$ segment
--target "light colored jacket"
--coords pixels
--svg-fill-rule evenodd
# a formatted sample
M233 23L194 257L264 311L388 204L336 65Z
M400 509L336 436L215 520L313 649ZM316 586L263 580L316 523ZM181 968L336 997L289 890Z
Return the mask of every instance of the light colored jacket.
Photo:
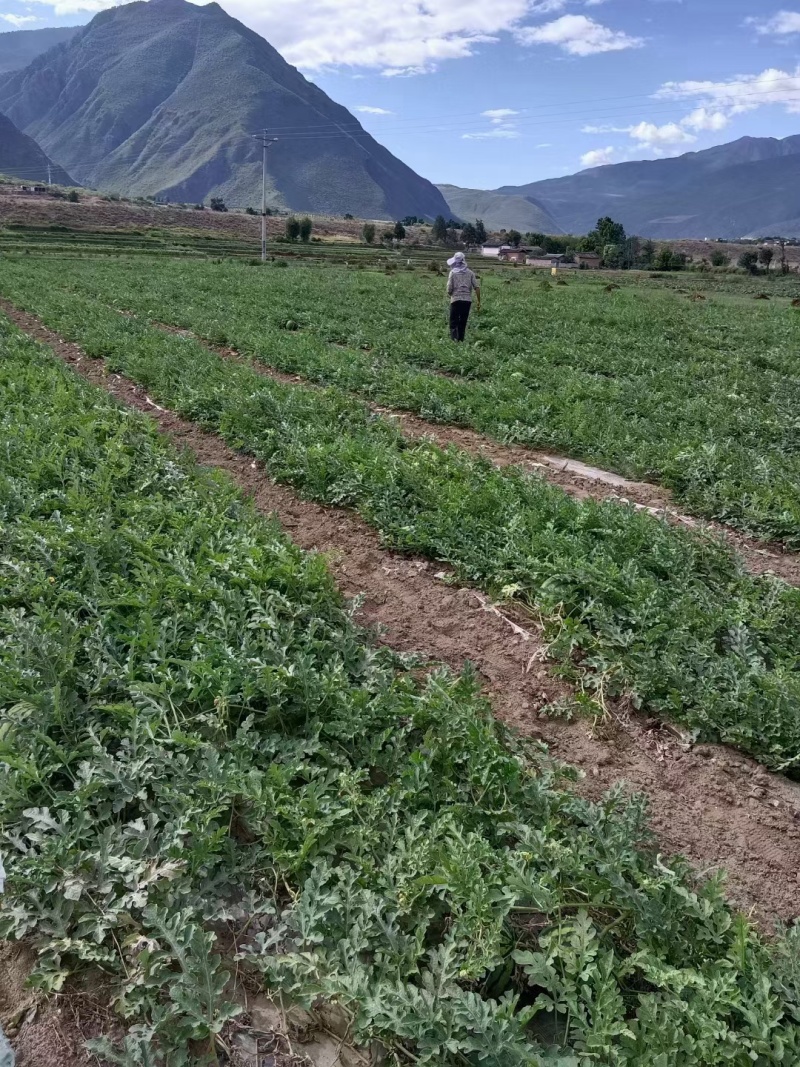
M472 301L472 293L481 291L476 276L470 269L461 271L451 270L447 282L447 292L451 299L451 303L458 301Z

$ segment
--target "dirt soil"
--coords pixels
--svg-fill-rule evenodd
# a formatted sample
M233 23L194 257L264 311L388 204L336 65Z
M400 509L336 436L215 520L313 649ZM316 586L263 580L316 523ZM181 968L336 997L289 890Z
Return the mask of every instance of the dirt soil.
M22 194L16 186L0 184L0 225L52 226L59 225L80 230L92 231L161 228L179 228L206 231L205 235L238 239L252 239L255 248L260 240L261 218L238 211L221 212L203 211L171 205L141 204L129 201L109 201L98 195L84 193L77 204L45 194ZM328 216L312 216L315 235L360 242L363 220L350 220ZM268 216L267 221L268 238L273 238L285 233L286 216ZM412 238L418 233L413 227L409 233Z
M29 315L1 301L0 305L19 327L51 348L58 357L123 403L148 414L177 445L190 450L203 465L224 470L266 515L273 513L299 547L324 553L344 595L365 594L359 621L377 629L383 642L397 650L420 652L457 670L469 659L477 668L498 717L523 734L544 740L555 755L585 770L580 792L595 799L620 781L649 798L652 825L664 854L684 853L702 873L725 870L731 899L768 926L775 920L800 916L800 787L725 746L689 746L674 729L616 707L596 730L585 719L568 722L542 717L542 708L570 695L570 688L546 666L544 646L538 635L511 621L473 589L448 585L440 565L418 558L399 555L381 547L379 535L351 511L319 506L274 483L261 463L228 447L220 438L155 405L132 381L108 372L101 361L88 358L78 346L66 342Z
M110 1017L107 1005L108 997L102 996L103 980L96 981L94 989L76 987L46 999L38 992L27 987L26 983L35 963L35 953L26 945L0 941L0 1023L14 1050L16 1057L16 1067L88 1067L98 1061L84 1050L84 1044L89 1039L114 1030L115 1022Z
M480 456L499 467L513 465L534 471L575 498L629 503L673 524L708 531L726 542L741 558L746 569L753 574L774 574L792 585L800 585L800 556L787 550L780 544L759 541L722 524L684 515L676 508L669 490L649 483L628 480L616 474L564 457L551 455L522 446L501 444L474 430L432 423L411 413L369 403L370 410L392 419L406 436L415 439L430 439L443 446L452 445L473 455ZM251 359L228 347L211 344L190 331L162 323L151 323L162 330L193 338L225 359L247 363L258 373L278 381L315 388L323 387L296 374L286 374L258 360Z

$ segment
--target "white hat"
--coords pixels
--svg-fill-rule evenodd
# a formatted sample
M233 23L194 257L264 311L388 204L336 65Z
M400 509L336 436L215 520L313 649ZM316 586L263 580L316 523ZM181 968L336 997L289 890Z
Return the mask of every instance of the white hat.
M447 265L451 267L456 266L462 266L466 265L465 257L463 252L459 251L453 255L453 257L447 260Z

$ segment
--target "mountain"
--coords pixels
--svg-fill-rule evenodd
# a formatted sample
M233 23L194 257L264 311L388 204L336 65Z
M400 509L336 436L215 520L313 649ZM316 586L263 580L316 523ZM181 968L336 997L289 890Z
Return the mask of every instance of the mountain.
M103 11L66 43L37 57L26 69L7 75L0 85L0 108L85 185L131 195L152 195L182 202L221 196L231 206L261 205L261 149L251 135L266 125L281 138L268 151L268 194L270 204L294 210L378 218L447 214L447 205L435 186L415 173L367 134L355 118L287 63L264 39L225 13L217 3L200 6L181 0L140 1Z
M51 162L36 142L31 138L23 133L5 116L0 113L0 174L16 177L31 183L48 182L48 164L50 168L50 176L55 184L70 185L76 184L69 175L59 166Z
M505 196L521 197L549 212L565 232L584 233L593 228L598 218L607 214L623 222L628 232L659 239L718 237L736 239L751 233L775 233L781 221L800 219L800 135L783 139L746 137L728 144L667 159L621 163L586 170L571 176L500 188L497 193Z
M59 28L45 28L34 30L19 30L0 33L0 76L6 72L24 68L38 56L58 44L68 41L82 27L63 27Z
M515 229L521 232L537 232L555 234L562 232L550 214L539 204L522 196L503 194L495 192L461 188L440 183L437 187L444 197L452 215L466 221L481 219L488 230Z

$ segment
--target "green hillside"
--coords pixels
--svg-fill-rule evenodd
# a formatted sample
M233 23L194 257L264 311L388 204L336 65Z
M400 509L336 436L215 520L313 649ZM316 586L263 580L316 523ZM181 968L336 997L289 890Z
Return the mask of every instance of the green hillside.
M52 162L33 139L23 133L5 116L0 113L0 173L33 183L46 182L49 177L58 185L72 185L76 184L65 170Z
M480 218L489 230L514 229L524 232L536 232L553 234L562 233L561 229L549 213L538 204L519 195L507 195L496 192L462 188L446 184L438 184L438 188L446 200L451 213L462 219L469 221Z
M439 191L371 138L352 115L285 62L267 42L212 3L202 7L179 0L155 0L151 3L138 2L104 11L68 43L35 59L25 70L10 74L0 84L0 108L85 185L131 195L155 195L179 201L198 201L219 194L232 206L256 205L260 201L261 153L251 134L267 125L281 137L269 152L269 203L301 211L383 218L447 213L447 206Z

